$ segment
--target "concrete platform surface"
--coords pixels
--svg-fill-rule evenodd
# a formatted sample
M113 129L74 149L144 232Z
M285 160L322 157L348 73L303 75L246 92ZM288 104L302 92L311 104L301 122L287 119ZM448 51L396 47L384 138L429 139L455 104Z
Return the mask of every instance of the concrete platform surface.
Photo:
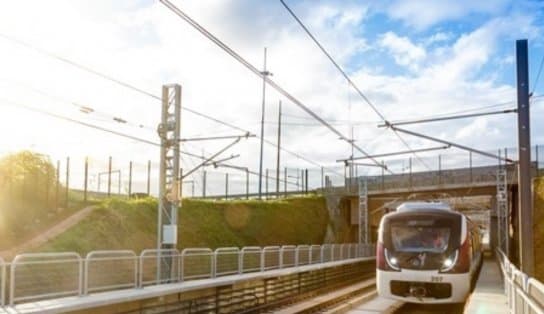
M507 301L507 298L504 292L504 286L500 269L497 261L492 258L486 258L483 263L476 286L472 294L470 295L465 307L465 314L490 314L509 313Z

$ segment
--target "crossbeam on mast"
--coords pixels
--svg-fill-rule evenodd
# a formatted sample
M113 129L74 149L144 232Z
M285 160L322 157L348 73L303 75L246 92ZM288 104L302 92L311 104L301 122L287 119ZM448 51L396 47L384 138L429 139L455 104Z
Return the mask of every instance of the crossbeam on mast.
M437 142L455 147L464 150L478 154L488 157L512 163L514 162L512 159L506 158L493 154L466 146L433 137L404 129L391 125L390 127L394 130L400 132L408 134L414 136Z
M448 120L461 119L481 116L490 115L504 114L509 113L516 113L518 109L506 109L504 110L494 111L490 112L480 113L468 114L451 116L435 118L424 119L405 121L393 122L389 122L383 123L378 125L379 128L394 126L414 124L434 122Z

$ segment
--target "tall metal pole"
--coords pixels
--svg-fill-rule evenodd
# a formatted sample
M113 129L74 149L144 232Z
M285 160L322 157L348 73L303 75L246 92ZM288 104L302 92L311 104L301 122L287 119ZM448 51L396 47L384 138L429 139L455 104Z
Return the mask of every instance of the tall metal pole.
M246 173L246 199L249 199L249 169L247 168L245 169Z
M70 168L70 157L67 157L66 162L66 179L65 198L65 208L68 208L69 189Z
M528 44L526 39L516 41L516 53L518 117L518 151L519 161L518 182L519 204L519 222L520 226L519 237L520 259L520 267L523 272L532 277L534 272L533 237L533 221L530 166L531 158L530 133L529 87L528 74Z
M265 172L265 178L266 182L265 187L265 198L268 199L269 195L268 182L269 184L269 169L266 169Z
M225 200L228 200L228 194L229 186L228 188L229 182L229 175L227 172L225 175Z
M158 127L157 131L161 141L160 158L158 210L157 243L157 249L172 249L176 247L177 241L177 217L178 209L181 205L180 188L181 183L180 170L180 142L181 120L181 86L177 84L163 85L162 90L162 99L161 122ZM171 257L163 256L159 250L157 264L157 280L161 280L164 278L171 278L175 270L174 261Z
M108 197L110 197L111 193L111 181L112 163L112 158L110 155L108 165L108 176L107 193Z
M305 169L305 192L307 195L309 187L308 180L308 169Z
M259 200L262 196L262 183L263 161L263 153L264 131L265 107L266 83L266 76L271 74L266 70L267 56L267 49L265 46L264 51L264 65L263 70L261 73L263 79L262 92L262 97L261 120L261 125L260 148L260 152L259 175L259 183L258 188L259 186L258 192Z
M57 209L59 206L59 197L60 179L60 160L57 160L56 175L56 182L55 201L55 208Z
M132 192L132 173L133 163L131 160L129 163L129 174L128 191L128 196L130 199Z
M287 197L287 167L285 167L284 170L284 197Z
M202 176L203 176L202 179L203 180L202 187L203 185L202 190L202 197L206 197L206 170L204 170Z
M84 201L86 204L87 200L87 196L88 180L88 159L86 156L85 160L84 169Z
M276 198L279 198L280 188L280 157L281 137L281 126L282 108L282 104L280 99L279 103L278 124L277 145L277 153L276 174Z
M152 161L148 160L147 169L147 187L146 189L148 197L150 194L150 182L151 166L151 162Z

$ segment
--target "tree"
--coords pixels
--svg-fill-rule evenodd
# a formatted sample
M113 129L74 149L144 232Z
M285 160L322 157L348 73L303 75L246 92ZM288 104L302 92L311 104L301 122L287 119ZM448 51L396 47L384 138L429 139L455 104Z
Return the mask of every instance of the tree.
M0 193L6 198L11 199L20 196L22 200L34 202L39 201L49 200L50 193L55 186L55 168L48 156L29 151L22 151L0 158Z

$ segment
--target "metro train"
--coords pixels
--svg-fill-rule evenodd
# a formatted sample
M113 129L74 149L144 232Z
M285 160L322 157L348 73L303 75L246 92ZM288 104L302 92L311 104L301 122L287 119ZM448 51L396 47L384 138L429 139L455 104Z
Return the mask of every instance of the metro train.
M376 257L377 271L376 279L378 294L381 296L413 303L460 303L465 301L473 286L482 263L481 238L480 229L464 215L451 209L449 205L439 202L407 202L402 204L394 211L383 216L379 225Z

